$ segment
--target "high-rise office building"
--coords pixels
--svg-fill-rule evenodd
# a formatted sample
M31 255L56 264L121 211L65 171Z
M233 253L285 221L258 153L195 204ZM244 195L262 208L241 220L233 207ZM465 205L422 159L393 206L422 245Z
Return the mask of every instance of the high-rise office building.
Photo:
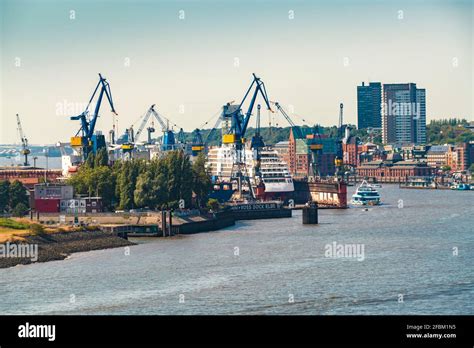
M382 88L380 82L370 82L367 86L363 81L361 86L357 86L357 98L358 106L357 104L358 116L358 129L373 127L371 128L380 128L382 123L381 109L381 105L382 97L381 99Z
M415 83L402 83L400 84L384 84L382 96L382 139L385 144L422 144L426 143L426 110L425 89L418 89Z

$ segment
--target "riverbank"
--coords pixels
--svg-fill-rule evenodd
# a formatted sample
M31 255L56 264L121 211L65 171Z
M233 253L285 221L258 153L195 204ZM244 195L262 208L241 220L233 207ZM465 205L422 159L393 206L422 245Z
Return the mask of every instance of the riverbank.
M23 236L22 241L16 241L9 244L11 247L15 242L18 245L27 245L32 246L37 245L37 258L27 257L4 257L4 255L0 255L0 268L6 268L15 266L19 264L30 264L34 262L44 262L64 259L73 253L80 252L113 248L135 245L136 244L111 233L95 230L97 231L85 231L63 232Z

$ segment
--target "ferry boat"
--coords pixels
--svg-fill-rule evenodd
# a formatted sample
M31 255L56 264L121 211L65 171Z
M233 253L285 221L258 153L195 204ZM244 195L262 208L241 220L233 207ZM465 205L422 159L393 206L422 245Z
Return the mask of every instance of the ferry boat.
M469 184L460 183L456 183L449 188L452 190L470 190L471 188Z
M355 194L352 195L351 203L355 205L379 205L381 202L381 198L378 192L374 187L370 185L364 180L361 184L357 189Z
M248 177L252 187L247 189L252 189L257 199L266 200L270 200L275 199L284 200L290 196L294 191L294 184L286 163L281 160L277 151L270 147L265 147L258 150L259 160L257 160L257 150L252 150L247 145L240 155L247 171L243 174ZM231 146L221 145L223 146L210 148L208 154L207 166L211 173L215 182L219 182L221 187L223 183L231 183L232 172L237 150Z

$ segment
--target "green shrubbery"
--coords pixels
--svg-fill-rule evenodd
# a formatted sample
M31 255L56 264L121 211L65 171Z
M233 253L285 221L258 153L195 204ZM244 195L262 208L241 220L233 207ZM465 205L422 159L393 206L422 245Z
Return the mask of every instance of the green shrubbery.
M27 229L31 226L30 225L25 223L19 222L12 219L6 218L0 218L0 227L22 230Z

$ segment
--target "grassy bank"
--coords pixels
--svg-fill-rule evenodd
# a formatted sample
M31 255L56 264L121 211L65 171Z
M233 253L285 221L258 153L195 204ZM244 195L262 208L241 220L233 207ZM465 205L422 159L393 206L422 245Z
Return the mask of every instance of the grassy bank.
M62 260L72 253L95 250L128 246L136 244L119 237L114 234L101 231L95 227L74 227L46 228L43 226L26 220L16 219L8 219L0 218L0 244L7 245L7 243L14 244L38 245L38 258L36 262L45 262L55 260ZM0 253L0 268L11 267L20 264L29 264L33 262L31 258L6 257Z

